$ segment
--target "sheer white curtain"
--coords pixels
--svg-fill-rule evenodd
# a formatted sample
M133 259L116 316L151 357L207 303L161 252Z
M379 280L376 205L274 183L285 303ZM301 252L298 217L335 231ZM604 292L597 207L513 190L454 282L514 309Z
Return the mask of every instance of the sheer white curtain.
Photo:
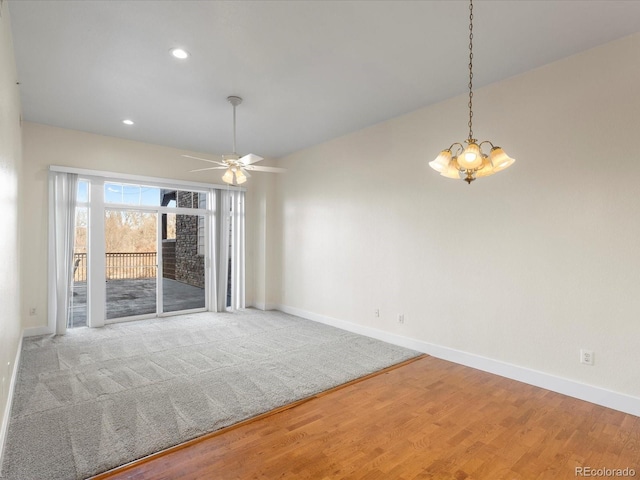
M233 309L245 308L245 241L245 215L244 204L245 192L241 191L234 191L231 199L232 207L231 237L232 239L232 287L231 304Z
M72 294L73 270L73 254L75 234L75 214L78 178L77 174L58 172L50 172L49 177L49 262L48 323L50 328L57 334L64 334L66 330Z
M213 269L212 306L215 312L226 311L228 303L228 297L231 297L230 308L235 309L245 307L244 292L244 248L245 244L244 199L244 192L240 191L216 189L213 193L213 224L212 247Z

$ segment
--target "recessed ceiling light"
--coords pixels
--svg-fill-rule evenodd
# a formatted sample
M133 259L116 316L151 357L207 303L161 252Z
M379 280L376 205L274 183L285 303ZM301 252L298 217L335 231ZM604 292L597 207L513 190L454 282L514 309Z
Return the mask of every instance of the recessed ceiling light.
M126 125L133 125L134 123L133 121L129 119L126 119L121 122L125 124Z
M189 53L183 49L179 48L175 48L171 50L172 55L177 58L180 59L185 59L189 57Z

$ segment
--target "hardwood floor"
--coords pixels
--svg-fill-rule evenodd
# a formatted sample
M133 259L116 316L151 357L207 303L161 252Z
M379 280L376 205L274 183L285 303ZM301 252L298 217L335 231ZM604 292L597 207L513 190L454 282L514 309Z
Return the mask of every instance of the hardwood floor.
M182 479L362 479L500 479L519 480L580 478L575 468L634 469L636 478L640 477L640 417L625 414L528 385L431 357L422 358L269 416L214 434L116 471L98 476L101 480Z

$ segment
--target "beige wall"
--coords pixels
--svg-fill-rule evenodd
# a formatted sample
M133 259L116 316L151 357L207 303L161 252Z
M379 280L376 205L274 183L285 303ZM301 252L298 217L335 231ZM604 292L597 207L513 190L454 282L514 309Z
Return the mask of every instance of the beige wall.
M273 176L269 174L259 175L252 175L250 180L251 188L247 191L245 215L247 230L251 229L251 235L247 232L246 244L245 248L247 268L246 272L247 286L247 294L251 291L251 296L247 295L247 304L262 309L266 309L266 288L268 284L266 276L267 240L267 207L268 195L272 195L274 180Z
M47 187L48 169L50 165L57 165L130 174L218 184L222 184L219 173L189 173L188 170L202 167L197 161L181 158L181 154L204 155L176 149L116 138L25 122L23 129L24 139L23 210L30 213L23 218L22 265L23 311L28 312L34 307L37 314L25 316L24 328L47 326L47 320ZM255 243L254 217L248 215L247 227L247 303L252 305L254 285L252 279L255 257L252 248ZM254 202L254 197L248 192L247 202Z
M637 147L640 105L640 35L635 35L475 91L474 132L479 140L492 139L518 160L514 166L501 173L469 184L439 176L426 165L444 148L467 137L467 98L461 96L291 155L278 163L290 171L278 178L273 245L279 248L268 275L276 285L268 291L279 292L272 302L302 311L351 322L640 398L640 248L640 156ZM595 366L579 364L579 348L595 351ZM397 314L405 314L405 324L397 323Z
M0 425L4 424L6 403L21 330L20 299L19 240L19 182L22 160L20 116L21 111L11 32L8 6L6 2L1 4L0 27L0 205L2 205L2 231L0 235L0 298L1 311L0 318Z

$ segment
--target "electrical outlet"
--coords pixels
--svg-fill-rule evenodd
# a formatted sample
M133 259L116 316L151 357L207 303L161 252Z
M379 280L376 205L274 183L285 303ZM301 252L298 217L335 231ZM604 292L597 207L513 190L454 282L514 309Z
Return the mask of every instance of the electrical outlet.
M404 314L398 314L398 323L403 324L404 324Z
M31 316L35 316L37 311L35 307L31 307L29 310L29 315Z
M379 309L375 309L374 311L374 315L376 318L380 317L380 311Z
M584 349L580 349L580 363L588 365L594 365L594 355L593 351Z

